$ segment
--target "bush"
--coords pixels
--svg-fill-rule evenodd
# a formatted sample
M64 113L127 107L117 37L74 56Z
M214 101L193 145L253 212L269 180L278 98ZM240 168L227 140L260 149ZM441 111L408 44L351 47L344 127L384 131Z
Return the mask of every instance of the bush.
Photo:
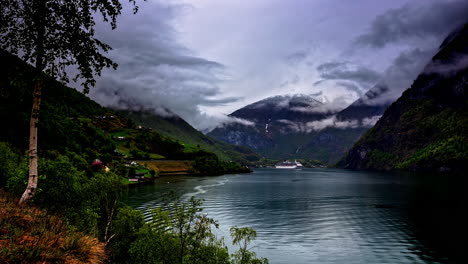
M141 227L145 224L142 212L137 210L132 209L128 207L123 207L119 209L119 210L115 219L112 224L111 231L113 237L110 241L109 246L112 263L126 263L130 260L129 245L133 243L137 239L137 235Z
M263 258L258 259L255 254L247 249L248 244L256 237L256 233L253 229L247 228L232 228L231 232L234 238L234 243L242 245L240 251L230 257L228 250L222 239L217 239L212 231L213 227L218 228L218 223L214 220L201 213L201 207L202 201L192 197L188 202L177 201L171 204L166 211L160 208L153 210L153 220L141 228L137 238L130 246L130 263L188 263L192 264L219 263L259 264L268 263L268 260Z
M2 142L0 142L0 187L6 187L12 192L19 195L23 192L26 187L27 181L27 176L28 170L26 158L14 152L10 145Z

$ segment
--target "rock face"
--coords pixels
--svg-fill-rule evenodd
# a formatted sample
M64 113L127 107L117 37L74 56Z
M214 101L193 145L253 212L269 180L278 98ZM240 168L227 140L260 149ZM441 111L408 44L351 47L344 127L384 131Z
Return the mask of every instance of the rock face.
M264 99L233 112L230 116L241 119L248 122L227 124L208 133L212 137L231 144L247 146L269 158L280 159L302 158L307 159L316 159L329 163L333 163L343 156L352 145L371 126L362 122L366 118L370 120L372 116L380 116L386 106L367 105L363 99L358 100L347 108L337 113L329 110L327 106L313 97L305 95L289 95L287 96L277 96Z
M447 37L440 47L439 51L414 82L412 86L403 93L401 97L388 108L375 126L364 135L338 164L341 167L353 169L377 169L381 170L394 169L402 169L422 171L438 171L457 170L462 171L468 169L468 96L466 91L468 84L468 24L465 24Z

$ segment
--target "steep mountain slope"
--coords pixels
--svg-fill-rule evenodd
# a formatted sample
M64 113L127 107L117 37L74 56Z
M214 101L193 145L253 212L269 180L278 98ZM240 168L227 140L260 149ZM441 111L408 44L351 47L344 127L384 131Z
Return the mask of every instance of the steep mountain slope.
M250 147L260 153L270 158L281 159L293 158L316 159L329 163L335 162L344 155L349 148L369 127L368 123L372 123L372 117L381 115L385 106L366 105L363 98L357 101L349 107L338 113L331 112L326 105L312 97L305 95L288 95L271 97L252 104L233 112L230 116L242 119L248 122L226 124L208 133L208 135L228 143Z
M75 90L65 87L51 78L45 78L44 83L44 88L42 92L42 98L38 140L40 155L45 151L54 149L63 152L68 151L80 153L91 158L96 158L95 149L105 150L104 152L112 153L113 147L111 140L89 126L83 127L77 121L77 117L90 117L104 114L109 111ZM2 121L2 129L0 129L0 141L8 142L18 149L27 149L29 132L29 117L31 109L32 95L31 89L32 85L33 68L16 57L0 50L0 117Z
M409 89L404 92L402 96L387 109L381 119L355 144L346 157L341 160L338 165L345 168L358 169L402 169L435 171L458 170L462 171L468 169L468 95L466 91L468 84L468 24L465 24L447 38L442 44L438 52Z
M86 163L98 158L104 161L110 161L118 153L120 157L124 155L131 159L151 159L160 158L194 160L201 157L214 156L210 149L216 150L224 161L238 161L249 164L247 157L253 160L258 160L259 156L250 150L244 148L216 142L205 137L180 118L173 127L182 130L186 130L208 141L203 146L182 141L176 142L172 137L178 133L153 131L137 129L132 121L117 114L112 110L101 106L76 90L65 86L51 78L45 78L43 90L39 126L39 153L41 157L52 158L59 154L63 155L73 153L77 153L86 160L82 164L82 169L90 169ZM29 117L32 99L32 83L27 80L32 80L34 75L33 68L18 58L0 50L0 117L3 123L0 133L0 142L7 142L18 150L26 150L28 145ZM211 147L210 142L218 148Z
M201 148L214 153L224 160L232 160L244 164L248 164L259 161L261 156L248 148L243 146L232 145L206 136L194 128L188 123L174 113L170 116L163 116L155 114L151 111L137 111L117 110L118 113L129 118L139 125L151 128L166 136L187 144L194 146L198 146ZM171 112L166 109L167 114Z

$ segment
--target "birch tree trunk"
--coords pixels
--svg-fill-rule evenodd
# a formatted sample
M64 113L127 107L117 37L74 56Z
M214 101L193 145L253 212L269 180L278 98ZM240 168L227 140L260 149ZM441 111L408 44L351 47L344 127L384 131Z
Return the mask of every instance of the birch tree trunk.
M33 95L33 103L30 122L30 127L29 150L29 176L28 183L27 187L20 200L19 199L19 204L22 205L29 201L35 194L37 189L38 167L38 157L37 153L38 143L38 132L39 112L41 97L42 79L35 80Z

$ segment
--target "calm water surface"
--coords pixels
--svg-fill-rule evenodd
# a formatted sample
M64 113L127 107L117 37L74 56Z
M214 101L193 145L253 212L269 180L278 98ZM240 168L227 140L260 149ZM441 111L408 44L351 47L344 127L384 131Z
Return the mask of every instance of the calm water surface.
M234 250L229 239L229 227L234 226L248 226L257 229L258 238L253 246L259 256L268 257L271 264L282 263L464 263L463 251L467 249L467 232L466 181L453 184L455 180L439 177L347 171L335 169L313 169L293 170L259 169L250 174L230 175L215 177L168 177L161 179L153 185L147 185L131 190L129 200L131 206L143 210L148 219L150 209L160 205L166 191L174 190L185 198L192 196L204 199L204 212L220 222L217 236L224 236L230 250Z

